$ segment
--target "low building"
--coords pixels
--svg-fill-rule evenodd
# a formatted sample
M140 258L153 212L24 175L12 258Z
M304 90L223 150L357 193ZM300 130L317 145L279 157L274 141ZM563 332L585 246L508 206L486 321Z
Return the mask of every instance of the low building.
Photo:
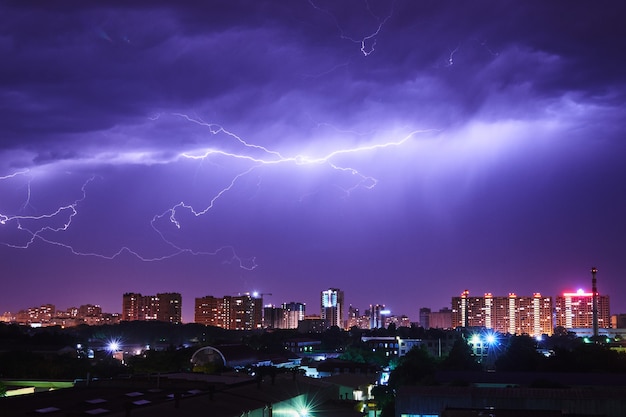
M29 415L72 416L103 415L110 417L223 417L246 416L254 417L275 416L297 416L314 415L328 417L362 417L358 401L341 398L340 386L323 380L307 378L296 373L286 372L261 378L239 374L207 375L190 373L163 375L157 377L91 381L89 385L0 399L1 416L14 417Z
M396 416L470 416L487 415L520 416L524 415L553 416L589 416L622 417L626 414L626 406L623 401L626 391L625 387L605 388L600 390L591 388L537 388L430 386L406 386L398 388L395 405ZM465 414L453 413L452 410L465 410ZM475 414L466 414L473 410Z

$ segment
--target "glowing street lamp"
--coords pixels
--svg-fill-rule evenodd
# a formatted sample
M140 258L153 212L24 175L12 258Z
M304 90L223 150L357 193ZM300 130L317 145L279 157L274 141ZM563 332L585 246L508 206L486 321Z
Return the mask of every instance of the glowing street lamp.
M108 344L107 349L108 351L113 352L119 350L119 342L115 341L112 341Z

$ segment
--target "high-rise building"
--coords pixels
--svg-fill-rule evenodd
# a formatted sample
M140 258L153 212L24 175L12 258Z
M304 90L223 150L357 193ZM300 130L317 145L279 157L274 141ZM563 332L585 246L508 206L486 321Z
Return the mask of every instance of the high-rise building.
M157 320L167 322L178 324L182 322L182 298L180 293L161 293L156 295L159 299L158 303Z
M429 317L429 327L431 328L448 329L452 328L452 310L446 307L441 309L437 312L430 312Z
M470 297L469 290L464 290L460 297L452 297L452 313L453 327L470 327L479 326L477 327L485 326L482 315L481 313L484 307L484 297Z
M360 310L350 304L348 312L348 317L346 327L348 329L355 327L362 329L370 329L370 310L365 310L364 314L360 314Z
M593 328L593 293L580 290L576 292L566 292L562 295L556 297L555 316L556 314L556 326L560 326L567 329L576 328ZM598 328L610 328L610 316L609 295L597 295Z
M142 321L151 320L155 320L174 323L182 323L182 296L178 293L161 293L156 295L144 296L139 293L123 293L122 321L133 321L138 320Z
M194 320L195 323L200 323L206 325L224 328L228 328L229 322L228 312L224 308L224 302L223 298L218 298L211 296L200 297L195 299Z
M286 324L286 312L281 307L277 307L272 305L267 305L263 307L263 327L269 329L280 329L285 328Z
M305 303L291 302L289 303L283 303L281 307L278 307L271 305L263 307L264 314L263 321L265 328L282 329L297 329L299 321L304 320L305 314Z
M288 303L283 303L282 308L286 315L286 329L298 329L298 323L304 319L306 312L306 307L305 303L295 302Z
M344 292L336 288L332 288L321 292L321 319L325 321L326 327L337 326L340 328L344 328L343 318L344 316L343 312L344 304Z
M385 328L385 315L389 315L389 312L386 310L384 305L375 304L377 305L370 305L370 329Z
M483 297L470 297L469 291L465 290L460 297L452 297L452 327L482 327L503 333L516 334L528 334L534 336L539 336L543 334L551 335L553 331L552 310L552 297L543 297L540 293L536 293L531 296L517 296L514 292L506 296L494 296L490 293L486 293Z
M626 328L626 314L617 314L611 316L611 327L614 329L622 329Z
M419 325L425 329L429 329L430 327L430 319L431 309L429 308L424 307L419 309Z
M122 320L127 321L144 320L144 310L143 303L144 305L143 296L139 293L123 293Z
M208 296L195 299L195 308L194 321L197 323L219 327L232 330L248 330L261 329L263 325L262 318L263 313L262 298L253 297L249 294L235 296L225 296L221 298L216 298L212 296Z
M355 326L358 327L359 315L359 309L350 305L349 306L348 311L348 315L346 327L350 329Z

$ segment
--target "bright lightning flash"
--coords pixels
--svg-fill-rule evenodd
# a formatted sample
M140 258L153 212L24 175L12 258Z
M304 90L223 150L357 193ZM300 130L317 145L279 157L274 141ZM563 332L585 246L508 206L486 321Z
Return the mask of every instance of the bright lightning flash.
M96 177L88 178L83 184L78 198L47 213L36 215L12 214L0 213L0 231L11 228L26 237L20 243L0 241L4 245L11 248L27 249L36 241L65 248L75 255L98 257L111 260L125 253L131 254L141 261L157 261L167 259L184 253L194 255L216 255L222 253L230 254L230 259L226 262L238 264L241 268L251 270L257 266L254 258L246 259L239 257L232 246L224 246L212 251L199 251L184 247L173 242L159 227L160 219L168 219L177 231L183 228L178 214L182 209L198 217L205 215L222 199L235 188L242 178L261 168L287 164L295 166L312 165L326 166L332 170L348 173L355 180L353 186L343 191L348 195L357 188L370 189L376 186L377 180L352 167L339 165L336 161L340 156L375 151L390 147L399 147L414 139L418 135L435 130L414 130L396 140L338 149L319 155L310 155L302 153L289 155L257 145L248 142L217 124L208 123L184 114L174 114L174 116L208 129L211 135L225 135L239 147L243 148L243 152L234 152L216 148L210 148L189 152L182 152L172 160L162 161L167 164L192 160L203 161L215 155L245 163L245 167L239 172L233 175L226 185L213 194L206 206L198 208L183 201L178 202L160 214L154 215L150 221L151 228L170 249L165 255L154 257L149 256L127 246L120 247L116 252L107 254L81 251L63 240L63 232L68 230L79 213L80 206L87 197L87 189ZM20 175L26 175L30 171L21 171L0 177L0 181L10 181ZM22 207L29 204L31 196L30 182L26 202ZM159 115L151 120L158 120Z

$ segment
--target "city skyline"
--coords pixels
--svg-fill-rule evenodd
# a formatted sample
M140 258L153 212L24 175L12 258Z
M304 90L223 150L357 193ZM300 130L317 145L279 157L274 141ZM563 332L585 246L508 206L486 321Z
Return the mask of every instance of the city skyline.
M353 304L345 301L343 289L332 288L320 291L322 297L322 305L317 304L306 311L306 316L324 318L324 302L331 302L333 293L343 301L341 311L336 309L337 318L342 313L342 322L350 322L353 310L360 314L359 318L367 317L369 324L373 316L369 310L373 308L384 309L387 317L408 317L410 322L423 324L421 316L424 309L434 313L444 310L452 314L452 327L462 322L460 299L466 298L482 303L476 312L485 313L485 299L512 300L535 299L540 298L548 300L552 307L550 314L554 320L550 327L563 326L562 310L566 309L563 300L589 298L593 293L580 288L574 292L566 291L555 294L549 294L538 292L527 294L511 291L506 294L494 294L490 292L476 293L467 289L457 295L449 294L448 304L440 307L428 306L417 306L417 311L391 311L384 305L372 303L364 305ZM277 308L291 304L301 304L306 308L307 303L297 300L270 302L263 298L264 294L253 292L219 295L215 294L205 295L192 295L193 302L183 302L187 298L176 292L161 293L154 295L143 295L139 293L126 292L122 294L122 299L119 310L103 308L100 304L79 302L65 308L57 308L57 311L68 312L73 309L92 307L97 307L102 313L119 315L119 320L147 320L143 318L129 318L146 316L148 321L157 319L159 309L153 306L161 299L167 300L168 305L173 295L177 303L175 316L182 320L182 323L204 323L204 319L197 321L199 305L226 299L233 300L247 298L261 301L260 308L272 307ZM609 317L626 313L609 308L608 302L610 294L599 293L601 311L603 316L602 327L607 327L610 323ZM18 313L33 309L57 307L57 303L50 302L46 303L32 304L15 311L0 310L0 314L4 316L8 313L15 317ZM476 319L471 316L469 326L485 326L489 328L505 328L500 325L494 326L484 317ZM587 318L580 317L574 320L586 320ZM172 321L163 318L159 319L163 321ZM591 309L584 314L590 314Z
M93 302L117 312L121 293L182 293L184 321L191 321L194 297L252 292L265 293L264 303L301 302L317 310L320 291L331 287L345 291L345 306L383 305L393 313L419 317L419 307L448 308L451 296L468 289L474 294L558 294L590 289L590 267L597 266L598 292L611 295L611 311L626 312L626 194L622 191L626 173L626 123L623 116L626 99L626 27L622 21L626 4L575 1L565 4L492 0L460 4L456 2L300 0L284 5L268 0L167 3L132 0L120 4L65 1L52 4L0 1L0 51L4 57L0 75L0 308L9 311L49 302L67 306Z

